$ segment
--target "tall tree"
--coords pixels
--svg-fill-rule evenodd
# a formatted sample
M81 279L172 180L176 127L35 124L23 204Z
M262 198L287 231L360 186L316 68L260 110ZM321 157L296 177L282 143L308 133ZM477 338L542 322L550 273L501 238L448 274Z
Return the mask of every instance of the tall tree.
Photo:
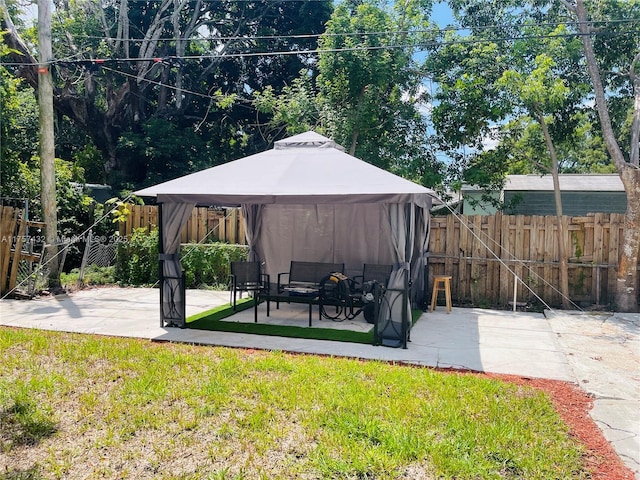
M550 161L546 173L551 174L553 180L554 196L557 220L559 268L560 272L560 290L562 294L563 308L570 308L569 289L568 260L566 249L566 234L563 219L563 211L559 179L560 167L556 146L549 129L549 117L564 107L569 95L569 89L563 80L554 75L552 69L554 61L546 52L536 55L533 65L533 69L526 72L511 69L504 72L498 84L502 86L509 92L514 103L523 107L527 114L537 122L542 133Z
M638 258L640 250L640 169L639 165L640 139L640 53L637 49L640 42L640 35L637 31L626 34L613 45L606 39L595 43L592 36L596 31L609 28L613 30L617 28L611 20L640 19L640 1L611 1L603 5L591 5L591 15L583 0L570 1L560 0L575 17L582 39L587 66L593 89L597 111L606 146L620 176L627 195L627 206L623 239L623 246L618 267L616 295L616 303L619 310L626 312L638 311ZM629 153L625 155L624 144L618 139L611 120L611 104L615 97L612 88L624 89L633 100L630 107L632 119L630 131L628 137ZM610 47L616 46L617 54L612 54ZM603 82L603 71L609 73ZM625 78L620 84L620 77Z
M262 91L257 100L258 108L273 115L271 125L274 138L286 129L287 133L295 133L310 127L322 131L344 146L349 153L381 167L421 181L434 181L428 175L426 166L435 163L426 146L427 127L418 107L424 96L421 81L420 64L415 55L419 44L425 41L432 2L412 0L391 3L380 0L366 0L357 2L342 2L337 5L319 42L318 77L314 77L303 71L300 77L278 95L268 88Z
M491 136L500 140L507 131L513 139L515 118L537 122L541 141L537 145L546 148L550 168L554 169L552 158L558 154L557 145L568 146L568 139L588 138L576 131L585 121L585 114L589 109L590 91L587 73L582 58L580 45L585 36L578 31L579 22L567 17L565 9L556 1L534 3L518 0L507 0L500 2L486 2L479 0L450 0L450 4L462 27L469 30L459 34L449 32L430 58L429 65L439 86L433 117L442 145L454 151L467 148L473 151L471 165L482 162L484 157L510 156L505 147L490 153L483 152L483 140ZM603 30L614 25L616 40L607 42L609 53L601 52L603 61L608 56L610 66L614 58L619 61L635 51L627 37L637 35L622 21L603 25ZM629 88L622 83L606 92L607 97L615 101L617 119L623 118L630 111ZM624 18L632 18L636 2L628 2ZM619 139L625 133L620 129L612 134ZM519 131L531 134L534 130L527 128ZM463 173L479 169L460 168ZM563 159L555 158L559 167ZM637 254L633 270L637 267ZM618 306L623 304L618 296ZM617 2L608 2L609 7ZM619 51L613 55L611 49Z
M50 287L60 287L60 277L58 257L58 236L55 173L54 111L53 106L53 85L51 68L52 54L51 21L51 6L49 0L39 0L38 5L38 50L39 54L38 77L39 136L41 170L41 189L42 213L45 225L45 235L49 250L48 267L48 281Z
M290 75L309 63L308 55L287 53L315 48L316 38L297 35L320 32L332 9L330 1L298 2L262 0L237 2L232 0L209 1L149 0L130 2L126 0L83 0L78 2L56 2L55 46L55 109L61 115L66 116L89 135L104 157L106 172L120 172L124 167L118 150L121 135L125 132L140 132L150 118L161 117L191 130L213 129L214 134L225 134L227 143L232 143L249 131L255 115L248 102L240 104L233 112L218 106L224 99L251 95L252 90L272 81L278 89L291 79ZM8 56L7 68L26 79L32 86L37 86L36 63L25 37L13 25L7 8L2 0L0 7L3 11L0 28L8 30L5 40L12 50ZM285 53L281 55L265 55L264 49Z

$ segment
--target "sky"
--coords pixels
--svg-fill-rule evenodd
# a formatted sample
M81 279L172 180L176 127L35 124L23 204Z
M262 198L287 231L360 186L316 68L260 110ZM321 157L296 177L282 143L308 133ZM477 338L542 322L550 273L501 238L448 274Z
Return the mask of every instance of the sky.
M438 2L433 5L432 14L432 20L437 23L441 27L446 27L446 26L454 23L452 12L446 2Z

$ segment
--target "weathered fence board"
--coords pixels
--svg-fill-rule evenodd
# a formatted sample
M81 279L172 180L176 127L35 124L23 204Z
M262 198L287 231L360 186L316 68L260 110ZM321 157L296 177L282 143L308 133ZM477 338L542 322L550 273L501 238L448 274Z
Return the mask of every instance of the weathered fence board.
M35 265L40 263L42 254L34 252L34 244L40 244L39 238L45 236L42 232L35 237L31 235L30 229L37 228L43 231L47 227L41 222L28 221L25 217L25 210L9 206L0 206L0 294L12 293L17 288L21 293L29 295L33 294L31 286L35 287L35 277L26 280L22 276L30 277Z
M235 208L225 209L202 207L195 207L187 223L181 234L181 243L209 241L219 241L242 244L246 243L243 223L240 210ZM129 237L135 229L142 228L149 231L158 226L158 213L157 206L141 205L128 205L127 207L130 212L125 221L120 223L119 232L122 237Z
M562 303L559 287L558 229L556 216L510 216L498 214L494 216L453 216L433 217L431 221L429 273L431 278L435 275L452 275L452 294L459 304L475 304L506 305L513 301L515 276L519 277L516 302L534 301L534 293L550 306L558 306ZM613 304L617 269L623 235L624 215L599 213L580 217L562 217L566 234L564 240L569 260L570 299L579 304Z
M13 259L12 248L15 240L16 230L19 218L20 210L12 207L1 206L0 209L1 213L0 228L1 241L0 246L0 294L10 290L9 281L10 266Z

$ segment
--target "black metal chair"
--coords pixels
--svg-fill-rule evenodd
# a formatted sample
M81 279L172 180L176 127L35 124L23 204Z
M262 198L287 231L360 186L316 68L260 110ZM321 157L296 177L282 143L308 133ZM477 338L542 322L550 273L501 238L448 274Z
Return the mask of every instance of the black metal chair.
M386 288L394 265L376 264L364 264L362 275L354 276L353 279L352 293L362 293L363 285L368 282L376 281L384 288Z
M234 312L236 308L237 297L242 298L242 292L252 292L254 299L254 321L257 322L257 308L260 298L260 293L269 288L269 276L261 273L261 266L260 262L249 262L237 261L231 263L230 287L231 303Z
M348 304L345 309L345 317L348 319L354 319L360 312L364 312L365 319L371 324L375 316L372 307L374 307L374 291L379 284L379 290L383 295L388 284L391 273L393 269L393 265L379 264L364 264L363 270L363 274L352 277L349 281L349 299Z

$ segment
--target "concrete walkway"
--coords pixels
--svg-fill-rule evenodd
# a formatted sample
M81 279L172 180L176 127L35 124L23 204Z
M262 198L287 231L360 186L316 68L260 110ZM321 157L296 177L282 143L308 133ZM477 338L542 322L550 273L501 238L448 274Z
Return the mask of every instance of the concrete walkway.
M104 288L30 301L0 300L0 325L213 345L290 351L413 363L427 366L462 369L561 380L577 383L596 398L591 415L624 461L640 478L640 314L597 315L550 312L544 314L456 308L448 315L443 307L422 315L412 330L409 349L397 349L360 344L159 327L159 294L157 289L132 289ZM187 294L187 316L229 302L229 292L189 290ZM270 322L283 323L298 315L293 309L301 307L293 305L272 311ZM314 320L314 326L326 328L344 328L348 326L326 320ZM236 321L253 321L253 309L231 317ZM299 325L306 325L307 307L302 305ZM261 306L259 322L268 321Z

